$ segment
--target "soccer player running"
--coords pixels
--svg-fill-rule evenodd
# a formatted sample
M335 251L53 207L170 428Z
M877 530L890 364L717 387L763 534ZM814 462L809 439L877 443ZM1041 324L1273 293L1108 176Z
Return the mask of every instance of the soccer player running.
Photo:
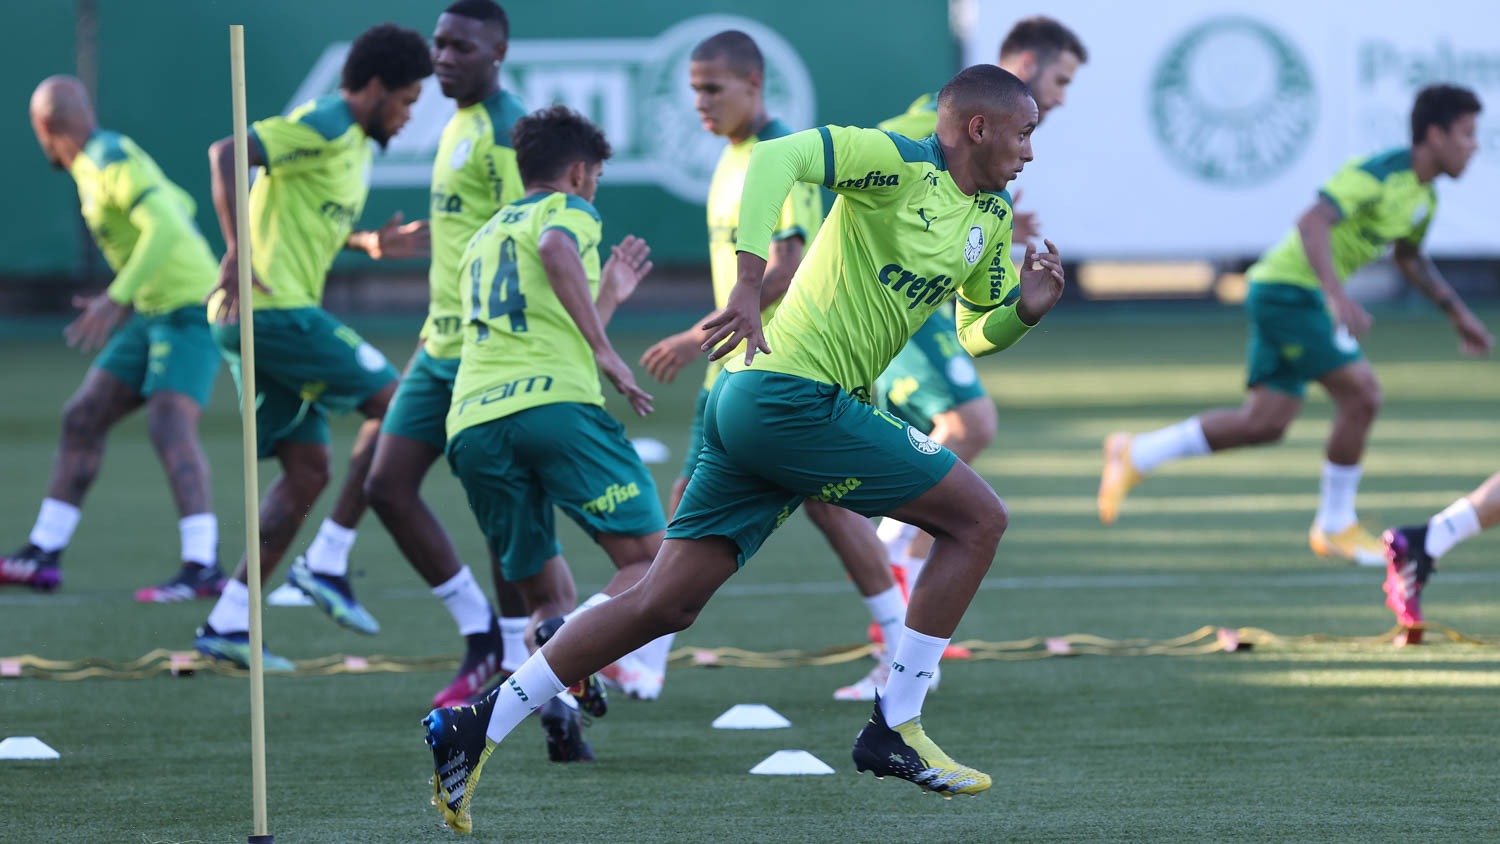
M1420 594L1440 559L1459 544L1500 523L1500 473L1495 473L1468 495L1457 500L1423 524L1388 529L1382 537L1387 561L1386 604L1396 615L1398 623L1405 628L1404 644L1418 644L1422 639Z
M990 444L997 430L996 409L970 359L958 348L953 310L946 307L933 314L876 382L876 394L889 410L955 452L965 463L974 459ZM1066 91L1089 54L1075 32L1049 16L1033 16L1017 22L1001 43L998 65L1026 82L1038 106L1040 123L1054 109L1064 104ZM914 527L888 516L880 521L879 534L900 583L908 585L916 581L933 540ZM915 100L905 113L881 123L880 128L919 140L936 130L936 95L925 95ZM1017 211L1014 222L1016 243L1028 242L1039 232L1035 214ZM862 688L878 678L870 677L855 686Z
M1307 382L1316 381L1329 393L1336 410L1326 446L1318 509L1308 537L1316 555L1367 565L1384 565L1384 546L1358 524L1355 503L1366 439L1382 400L1378 381L1358 342L1372 324L1371 316L1342 289L1354 270L1379 258L1394 241L1394 261L1404 277L1449 316L1464 355L1488 354L1494 340L1420 249L1434 216L1437 198L1432 184L1440 174L1458 179L1477 148L1475 122L1482 105L1471 91L1446 84L1421 89L1411 110L1411 145L1349 161L1328 180L1289 234L1246 271L1250 283L1246 303L1251 324L1246 399L1240 407L1206 411L1168 427L1135 436L1117 431L1104 442L1104 465L1098 495L1099 520L1114 524L1127 493L1148 475L1170 461L1279 440L1302 408Z
M462 346L463 293L458 261L470 237L505 204L521 197L521 184L510 143L510 127L525 112L518 98L500 88L499 69L508 48L508 19L503 9L491 0L457 0L438 17L432 40L433 66L444 95L456 100L457 110L444 128L433 166L430 232L432 243L429 308L418 345L385 415L365 489L369 504L391 534L401 552L446 606L465 641L465 653L455 679L434 697L433 706L457 705L480 693L508 668L518 667L528 654L524 641L527 613L514 589L496 582L507 617L499 620L469 567L462 564L445 530L420 495L422 481L446 444L445 423Z
M137 590L137 601L170 602L217 595L224 581L217 565L217 522L211 508L210 469L196 432L200 415L210 396L219 363L200 303L216 277L212 253L193 221L194 203L131 138L99 128L87 90L77 78L53 75L39 83L30 100L30 120L48 163L71 174L77 184L83 217L116 278L102 294L73 300L83 312L63 331L68 344L85 352L103 349L64 408L60 441L47 492L26 546L0 560L0 582L50 592L61 584L60 556L80 520L82 500L98 474L109 429L144 404L148 434L164 468L178 510L182 566L177 575L160 585Z
M1063 266L1054 246L1042 254L1029 247L1019 276L1010 260L1011 210L1003 189L1031 158L1030 135L1039 114L1022 81L997 67L983 64L960 72L939 93L937 134L919 142L875 130L825 126L757 144L747 174L741 208L737 283L725 308L710 323L705 344L720 358L744 342L746 352L731 359L709 395L702 452L662 548L644 579L630 590L574 619L493 693L476 706L433 711L425 721L434 756L437 803L448 825L463 832L472 828L469 808L485 759L515 726L558 690L663 633L685 629L715 592L803 500L833 483L845 490L840 504L868 516L891 512L935 535L932 557L912 594L903 634L895 645L890 682L853 747L856 767L946 794L977 793L990 787L990 776L952 760L925 734L919 717L929 677L992 561L1008 513L993 489L950 451L869 403L869 386L927 317L957 292L961 303L959 337L970 354L990 354L1012 346L1054 306L1063 290ZM794 180L822 184L839 195L777 312L761 334L760 307L770 237Z
M690 57L689 74L699 114L707 131L728 139L711 181L707 204L710 266L716 308L724 308L737 277L735 241L746 170L755 143L789 134L787 127L767 114L763 98L764 59L753 39L742 31L729 30L715 34L696 46ZM808 515L829 540L864 599L878 629L896 635L900 630L906 602L884 561L885 554L868 520L832 504L836 491L830 490L806 501ZM771 238L766 276L761 290L763 318L768 318L786 291L803 255L804 247L821 225L822 203L816 184L796 183L786 199ZM700 356L709 333L702 325L721 312L716 310L690 328L658 342L647 350L640 361L650 374L669 383L683 367ZM669 513L674 513L699 460L708 393L723 367L722 360L710 361L696 404L689 445L683 468L671 491ZM641 677L655 679L654 667L639 665L634 657L626 657L600 675L627 688ZM873 687L862 699L873 700ZM849 696L842 689L835 696Z
M652 266L645 242L628 236L600 268L601 221L592 203L610 146L599 128L560 104L516 121L511 134L525 197L504 207L471 240L458 263L466 284L467 310L462 349L447 425L447 455L506 578L520 590L535 623L538 644L555 634L559 616L585 617L643 577L662 542L665 521L651 475L625 436L623 427L604 410L600 370L642 417L652 410L651 396L641 390L606 336L604 326ZM554 507L562 508L607 554L618 570L603 592L575 611L576 589L556 537ZM572 761L594 757L583 737L574 699L560 688L538 701L551 760ZM591 696L585 687L576 693L587 707Z
M288 579L341 625L368 635L378 631L378 623L353 596L346 575L348 547L366 504L363 489L381 419L397 386L397 374L380 352L320 307L327 272L340 248L360 249L376 259L425 256L429 242L425 223L400 224L399 214L378 231L352 231L367 198L371 139L382 146L404 126L433 63L422 35L389 23L366 30L353 43L343 65L340 90L299 106L289 115L266 118L252 124L247 152L250 166L263 168L250 190L252 263L258 289L253 292L258 458L279 460L283 474L266 489L260 505L262 580L272 574L331 477L328 414L356 409L367 418L356 437L347 474L329 518L306 557L295 561ZM214 201L227 247L210 307L214 336L238 380L240 374L237 218L232 138L223 138L209 148ZM194 641L203 654L245 667L249 661L247 568L243 560ZM267 653L263 666L269 671L291 670L290 661Z

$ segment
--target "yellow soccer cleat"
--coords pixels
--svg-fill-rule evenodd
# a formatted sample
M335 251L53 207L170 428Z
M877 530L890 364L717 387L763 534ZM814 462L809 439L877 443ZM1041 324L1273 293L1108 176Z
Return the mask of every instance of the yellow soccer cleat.
M1098 495L1098 509L1100 522L1106 525L1113 524L1118 517L1123 501L1130 491L1144 479L1145 475L1136 469L1130 458L1131 434L1115 431L1104 440L1104 465Z
M1342 559L1361 566L1386 566L1385 546L1380 539L1366 531L1357 523L1336 534L1328 534L1315 523L1309 531L1309 547L1320 557Z
M484 764L498 744L487 737L486 732L496 693L492 692L475 705L432 710L423 720L427 741L434 754L433 802L439 809L446 824L457 833L471 833L473 827L469 807Z
M887 725L877 696L873 713L856 739L852 755L858 772L870 771L878 778L892 776L909 781L924 789L950 798L957 794L975 795L990 788L992 783L990 775L956 762L937 746L923 731L920 716L892 728Z

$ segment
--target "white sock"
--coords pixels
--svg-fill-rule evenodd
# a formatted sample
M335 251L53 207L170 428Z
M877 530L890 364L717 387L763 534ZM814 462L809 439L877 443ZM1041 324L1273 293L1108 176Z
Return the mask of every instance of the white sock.
M919 633L904 626L891 665L891 673L880 703L887 725L894 727L921 715L922 705L942 655L950 641Z
M55 499L45 498L41 504L38 516L29 537L31 543L44 551L56 551L66 547L69 543L81 516L81 512L78 507Z
M1357 519L1354 502L1362 473L1361 465L1344 466L1330 462L1325 462L1320 485L1320 501L1315 523L1327 534L1336 534L1356 523Z
M916 527L887 516L878 521L877 535L885 547L888 557L892 561L898 561L904 559L907 555L911 544L919 531Z
M660 637L635 650L632 654L651 670L661 674L665 673L671 650L675 637L675 632Z
M1164 463L1188 457L1208 455L1211 451L1200 422L1196 416L1158 430L1138 435L1130 441L1130 458L1135 469L1143 474L1151 473Z
M513 672L522 665L529 654L524 635L529 622L529 617L500 617L499 622L503 645L502 669Z
M330 519L324 519L316 536L306 554L307 566L314 572L331 576L345 576L348 568L348 554L356 538L356 530L339 525Z
M464 566L458 574L431 590L434 595L441 599L453 618L460 634L465 636L488 632L494 614L483 591L479 587L469 567Z
M887 647L887 654L893 653L892 645L899 640L902 634L907 605L898 585L875 595L862 598L876 624L880 627Z
M207 620L208 625L221 634L246 632L249 627L249 608L250 598L247 585L231 577L226 581L223 589Z
M214 513L206 512L182 518L179 522L179 528L181 543L181 557L183 561L195 563L205 566L212 566L217 564L218 523Z
M547 701L567 688L557 677L540 652L531 655L498 689L494 708L486 730L487 738L499 743L522 721Z
M601 592L591 596L573 610L564 615L564 620L569 621L591 608L609 600L611 596L605 594Z
M1459 543L1480 533L1482 528L1477 512L1468 498L1460 498L1429 521L1425 544L1425 552L1435 560L1439 559Z

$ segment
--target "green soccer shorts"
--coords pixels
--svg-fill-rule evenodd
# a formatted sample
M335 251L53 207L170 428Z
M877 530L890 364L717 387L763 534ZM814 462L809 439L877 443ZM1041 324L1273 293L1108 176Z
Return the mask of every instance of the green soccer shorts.
M260 459L271 458L280 442L324 444L329 443L328 413L345 413L356 408L399 377L383 354L321 308L308 307L282 310L257 310L254 314L257 446ZM214 325L213 335L228 362L238 388L241 384L241 362L238 324Z
M650 535L665 529L665 521L654 480L625 436L623 427L599 406L576 403L559 403L538 406L458 431L447 443L447 456L507 580L517 581L536 575L548 559L562 552L556 536L554 507L559 507L592 537L603 535L634 537Z
M446 446L446 422L460 358L442 359L433 357L424 349L419 349L402 377L382 424L382 433L397 435L428 444L441 452Z
M741 566L805 498L816 498L870 516L887 514L926 492L944 478L958 458L951 451L887 412L858 401L839 387L796 376L748 370L720 375L710 394L705 415L704 444L698 463L667 534L668 538L694 539L721 535L737 543Z
M1257 281L1250 284L1246 305L1251 324L1247 353L1247 387L1263 386L1299 398L1305 395L1307 383L1361 359L1363 355L1357 340L1341 329L1336 330L1321 292L1298 285Z
M987 397L972 358L958 343L954 314L949 306L935 312L918 330L876 381L875 393L884 407L925 433L933 431L933 418L974 399Z
M157 315L133 314L105 345L93 366L118 378L146 400L159 391L169 391L186 395L202 407L207 406L220 363L220 356L214 342L203 304L195 304Z

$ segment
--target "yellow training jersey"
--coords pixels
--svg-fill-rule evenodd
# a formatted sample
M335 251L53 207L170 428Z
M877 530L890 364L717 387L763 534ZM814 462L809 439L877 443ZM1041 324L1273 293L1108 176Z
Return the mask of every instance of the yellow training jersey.
M69 169L78 189L82 215L103 256L116 275L106 293L112 300L147 315L162 313L201 302L217 281L218 264L193 219L195 204L189 195L164 175L152 158L126 136L100 129L89 138Z
M1331 228L1330 237L1334 267L1341 283L1357 269L1381 257L1392 242L1400 239L1420 246L1435 213L1437 198L1432 185L1422 183L1412 169L1410 149L1398 148L1375 156L1350 160L1321 187L1320 196L1338 210L1342 218ZM1251 282L1286 283L1320 290L1321 284L1309 264L1298 232L1295 228L1246 272Z
M556 295L539 257L539 242L544 233L557 229L576 243L589 284L591 302L597 295L600 272L598 248L602 235L600 218L591 204L579 197L564 193L535 193L504 207L472 238L460 262L466 301L464 340L447 423L449 438L464 429L542 405L569 402L597 405L604 403L593 352Z
M722 152L712 178L707 203L707 216L711 273L716 308L724 308L737 279L736 243L742 192L752 149L758 141L781 137L790 133L780 121L771 120L758 132L739 143L731 144ZM784 203L772 237L774 241L800 236L805 244L810 243L822 220L822 201L816 185L798 182ZM710 388L722 369L724 359L708 363L704 388ZM762 318L767 320L775 309L774 305L765 311Z
M254 291L255 309L288 309L320 305L328 271L361 214L367 197L372 156L367 136L339 94L329 94L300 106L289 115L272 117L252 124L251 135L267 163L250 190L252 261L256 274L273 292Z
M459 270L461 256L470 239L501 207L522 197L523 191L511 142L511 127L525 112L520 100L507 91L499 91L486 100L458 110L444 128L433 165L430 220L432 258L429 271L430 305L421 334L426 352L435 358L450 359L458 357L462 348L463 296Z

